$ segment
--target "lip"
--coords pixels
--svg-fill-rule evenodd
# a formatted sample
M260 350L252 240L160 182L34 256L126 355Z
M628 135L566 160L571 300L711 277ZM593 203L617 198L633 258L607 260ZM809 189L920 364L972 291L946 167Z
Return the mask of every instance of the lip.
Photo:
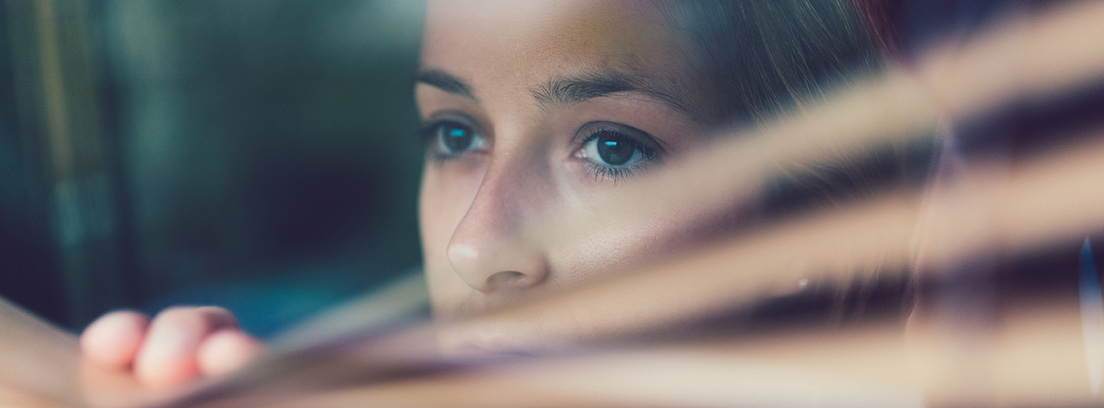
M534 354L525 348L516 338L499 329L479 328L470 328L448 327L439 332L438 342L442 352L446 354L480 357L530 357Z

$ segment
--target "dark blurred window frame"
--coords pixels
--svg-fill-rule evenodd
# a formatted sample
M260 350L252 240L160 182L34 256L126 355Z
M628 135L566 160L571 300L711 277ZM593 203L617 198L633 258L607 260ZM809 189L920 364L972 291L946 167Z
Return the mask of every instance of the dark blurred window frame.
M124 242L128 237L120 178L119 142L112 134L110 112L111 97L100 50L102 33L96 25L96 3L83 0L6 0L0 3L0 92L0 148L4 158L15 157L17 162L0 166L0 176L4 183L0 222L0 294L57 323L75 330L104 310L127 304L126 295L138 276L128 266Z

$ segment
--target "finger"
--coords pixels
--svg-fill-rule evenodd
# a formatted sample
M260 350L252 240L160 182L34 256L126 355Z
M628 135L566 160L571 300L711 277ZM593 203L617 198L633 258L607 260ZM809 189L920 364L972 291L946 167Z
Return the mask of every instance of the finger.
M224 375L237 370L251 361L264 350L264 346L256 339L238 330L222 330L211 335L203 341L198 353L198 362L201 374L212 376Z
M133 311L118 311L106 314L90 324L80 336L80 344L81 350L85 357L97 365L113 369L125 370L132 364L145 336L149 323L149 319L146 315Z
M238 326L235 318L225 309L214 307L191 308L179 307L165 310L154 319L135 361L134 372L139 381L148 386L155 387L169 387L179 385L195 379L201 375L196 356L201 343L209 334L222 329L236 329Z

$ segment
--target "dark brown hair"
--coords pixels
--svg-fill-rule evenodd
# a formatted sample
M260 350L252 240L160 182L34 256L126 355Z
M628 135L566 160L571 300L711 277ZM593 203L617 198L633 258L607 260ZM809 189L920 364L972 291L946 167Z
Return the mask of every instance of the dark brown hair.
M825 90L858 72L876 70L880 65L881 51L866 18L851 0L697 0L666 3L662 5L676 26L683 32L694 57L693 65L713 90L710 100L718 111L713 115L729 121L760 121L801 105L805 100L817 98Z

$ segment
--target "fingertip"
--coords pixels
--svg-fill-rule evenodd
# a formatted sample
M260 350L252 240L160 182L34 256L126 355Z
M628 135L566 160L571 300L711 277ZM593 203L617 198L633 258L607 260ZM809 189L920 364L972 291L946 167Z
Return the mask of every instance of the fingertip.
M200 376L195 357L195 353L202 339L209 331L208 321L203 313L199 313L197 308L185 307L174 307L161 312L153 319L145 339L135 359L134 373L140 382L147 386L155 388L168 388L184 384Z
M194 311L204 317L206 324L212 332L222 329L235 329L239 328L239 324L237 320L231 312L224 308L216 306L204 306L195 308Z
M133 311L117 311L102 316L89 325L80 336L79 342L83 355L96 365L114 369L125 369L133 363L142 343L149 325L149 318L144 314Z
M228 374L241 368L256 358L264 349L263 343L239 330L226 329L215 333L205 339L199 349L198 358L200 369L205 375L216 376Z
M139 381L148 386L156 388L166 388L178 386L194 380L206 373L200 366L199 349L212 334L221 331L237 332L238 323L231 313L225 309L217 307L174 307L161 312L153 319L143 344L135 360L134 372Z

